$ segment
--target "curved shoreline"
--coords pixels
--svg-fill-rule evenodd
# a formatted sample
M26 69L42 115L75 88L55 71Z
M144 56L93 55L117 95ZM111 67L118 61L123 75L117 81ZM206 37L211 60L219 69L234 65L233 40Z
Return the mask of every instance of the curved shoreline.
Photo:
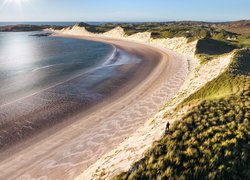
M110 55L98 66L73 76L67 80L56 84L47 88L23 97L9 103L4 104L0 106L0 110L11 109L11 106L21 102L28 103L29 99L33 101L38 101L33 97L40 96L45 92L50 91L54 89L58 86L62 86L67 83L69 83L82 76L92 77L87 75L92 73L98 75L98 69L109 67L109 66L117 71L124 71L124 74L122 76L118 74L117 75L122 77L116 78L121 82L125 84L120 84L121 87L117 87L120 83L115 82L111 85L107 85L107 88L112 88L110 87L115 86L110 92L106 93L104 98L97 102L93 101L92 105L87 105L86 108L82 109L82 113L73 114L70 118L64 119L57 124L53 125L53 129L56 128L58 129L68 125L80 119L90 112L95 112L99 108L106 105L115 100L119 99L119 97L131 90L136 86L139 81L145 79L143 76L132 79L126 71L130 72L132 76L133 75L141 74L142 71L151 72L152 69L154 69L157 63L150 63L146 60L139 64L135 63L131 63L120 65L115 63L122 61L121 55L118 55L117 51L121 51L122 55L129 59L135 58L136 53L132 53L130 54L126 52L126 48L121 47L119 48L112 44L108 44L114 47L114 49ZM53 134L54 130L50 131L48 126L47 129L41 128L35 130L38 132L30 133L29 137L25 138L13 143L7 144L7 146L0 149L0 161L1 161L7 158L6 155L8 156L17 152L31 142L37 140L42 139L40 133L44 134L45 130L46 136L50 132L49 134ZM4 116L4 120L8 122L8 118ZM102 86L98 88L106 88L106 85ZM123 86L127 86L125 90L122 90ZM1 115L4 115L5 111L1 111ZM125 74L126 79L122 78ZM67 37L70 38L76 38L74 37ZM20 120L18 123L22 123ZM107 44L109 43L101 42ZM135 73L138 71L140 73ZM1 141L1 146L3 143ZM35 117L32 118L35 119Z
M32 94L26 95L24 96L15 100L13 100L9 102L2 104L0 104L0 108L11 104L16 103L16 102L29 97L40 93L44 91L52 88L69 81L78 77L82 75L87 74L105 65L115 54L117 50L117 47L110 45L113 49L112 52L107 55L107 57L103 58L104 60L100 64L95 66L96 67L91 67L87 69L86 69L82 72L75 73L75 74L68 78L58 82L57 83L40 90L35 92L30 93ZM102 44L106 44L108 43L104 43ZM55 65L50 65L53 66ZM44 68L43 66L42 68ZM41 69L40 67L39 69Z
M150 74L140 74L141 77L148 76L140 83L135 81L129 86L137 86L127 93L127 86L107 101L96 106L95 109L99 111L94 111L85 117L85 122L82 120L75 122L69 126L63 125L56 129L60 130L46 138L47 134L37 143L33 142L32 145L0 163L0 170L6 174L2 174L3 178L14 179L18 177L29 178L38 178L46 175L50 179L64 177L64 179L71 179L78 175L91 164L107 152L112 149L144 123L149 118L177 92L184 81L187 72L187 68L182 59L177 55L168 51L169 54L153 47L148 46L136 43L112 39L83 37L76 37L91 40L97 40L104 41L108 43L112 43L123 48L125 47L130 53L135 53L135 49L150 62L153 63L147 67L141 67L141 72L147 72L160 57L160 60ZM125 123L123 122L128 119L131 119ZM176 58L174 62L172 58Z

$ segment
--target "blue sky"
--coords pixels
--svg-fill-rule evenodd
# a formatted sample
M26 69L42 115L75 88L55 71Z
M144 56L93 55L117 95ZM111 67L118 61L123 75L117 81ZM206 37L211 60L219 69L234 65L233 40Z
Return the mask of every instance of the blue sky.
M160 21L183 20L222 21L236 20L243 19L250 19L250 0L0 0L0 21ZM22 1L20 4L16 3L13 1Z

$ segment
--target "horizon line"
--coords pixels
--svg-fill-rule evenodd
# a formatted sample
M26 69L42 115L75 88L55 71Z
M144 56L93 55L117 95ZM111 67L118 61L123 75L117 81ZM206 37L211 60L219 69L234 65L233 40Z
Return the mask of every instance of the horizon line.
M179 22L208 22L206 23L213 22L227 22L244 21L249 21L250 19L239 19L237 20L220 20L216 21L210 20L212 21L202 20L151 20L147 21L143 20L133 21L127 20L129 21L118 21L112 20L108 21L108 20L103 21L93 20L94 21L88 20L64 20L66 21L58 20L51 20L53 21L47 20L40 20L36 21L32 20L31 21L27 20L21 21L11 21L13 20L7 21L1 21L0 19L0 22L11 22L15 23L20 22L98 22L113 23L111 22L120 23L130 23L147 22Z

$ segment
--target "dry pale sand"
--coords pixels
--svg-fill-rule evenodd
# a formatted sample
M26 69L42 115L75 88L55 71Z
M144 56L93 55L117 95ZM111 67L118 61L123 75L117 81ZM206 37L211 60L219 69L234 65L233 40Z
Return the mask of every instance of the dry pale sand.
M72 179L78 175L103 155L113 149L126 138L143 124L151 117L169 100L176 94L185 80L188 72L188 65L185 58L171 51L159 49L142 44L112 39L108 39L84 37L76 37L86 39L106 42L122 48L128 52L137 54L147 62L142 64L141 70L140 68L135 79L139 79L140 81L133 80L127 85L135 87L132 90L128 87L124 87L106 101L96 106L83 114L80 120L69 123L61 124L54 128L44 132L37 137L16 148L19 151L2 154L5 158L0 163L0 179Z

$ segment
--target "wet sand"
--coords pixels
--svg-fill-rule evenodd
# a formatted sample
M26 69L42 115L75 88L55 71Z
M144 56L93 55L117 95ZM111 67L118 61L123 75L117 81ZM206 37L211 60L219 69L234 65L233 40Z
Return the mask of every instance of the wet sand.
M156 112L178 91L184 80L182 73L186 71L185 67L181 58L177 55L173 53L167 53L159 49L141 44L120 40L84 37L76 37L81 38L109 43L118 47L129 53L144 59L142 63L138 65L128 65L120 66L118 70L129 73L124 79L118 83L110 82L119 86L114 93L112 89L99 88L109 94L109 97L74 117L70 117L68 120L54 125L52 129L50 123L47 130L43 131L38 135L14 146L0 154L0 179L24 179L37 178L60 179L72 179L78 175L104 154L111 150L131 134ZM48 112L55 113L63 107L70 110L73 106L78 108L78 104L70 106L70 102L63 102L59 106L54 104L47 106ZM37 113L32 114L41 117L49 114L41 114Z
M69 121L77 115L88 110L92 107L114 95L117 91L127 84L136 73L140 65L139 57L127 53L121 49L116 49L115 53L105 63L105 65L101 65L97 68L95 68L88 72L84 72L70 78L69 80L58 83L48 88L40 90L37 92L22 97L16 100L4 104L0 104L0 151L2 152L9 149L13 149L11 146L39 133L44 130L57 124L65 121ZM124 60L131 59L138 59L139 62L125 64L128 62L122 62L122 57ZM143 65L145 61L141 61ZM131 85L130 88L134 88Z

